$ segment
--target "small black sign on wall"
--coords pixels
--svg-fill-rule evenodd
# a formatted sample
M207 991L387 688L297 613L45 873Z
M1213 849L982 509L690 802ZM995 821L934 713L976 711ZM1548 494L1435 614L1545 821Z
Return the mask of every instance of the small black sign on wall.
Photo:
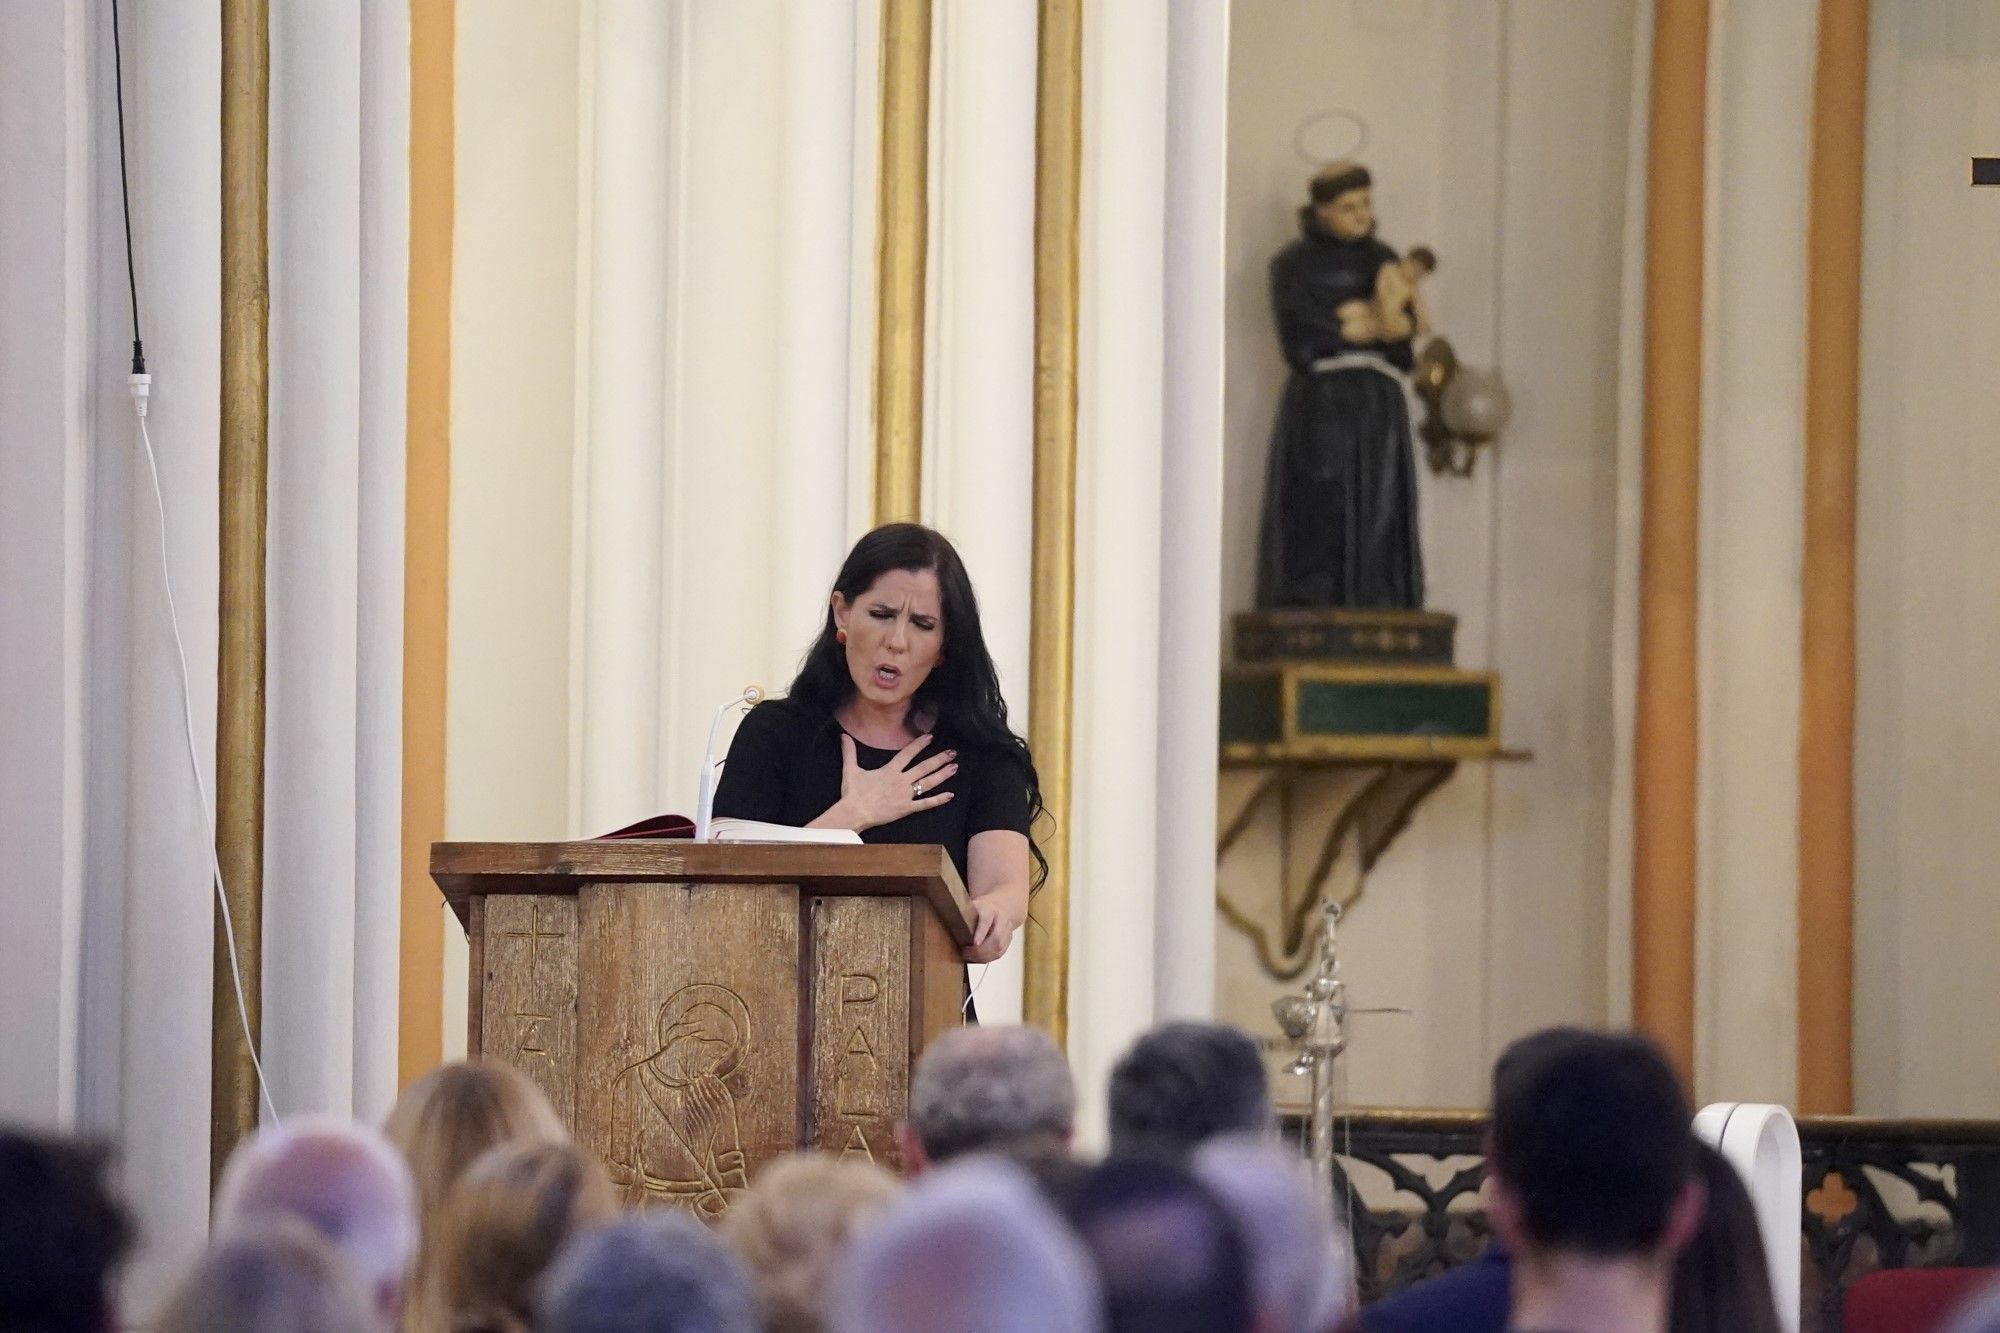
M1975 186L2000 186L2000 158L1990 157L1976 157L1971 159L1971 184Z

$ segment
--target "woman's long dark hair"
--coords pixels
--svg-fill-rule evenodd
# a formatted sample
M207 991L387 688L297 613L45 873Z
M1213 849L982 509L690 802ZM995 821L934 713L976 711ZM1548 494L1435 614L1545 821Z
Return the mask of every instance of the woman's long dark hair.
M1017 760L1022 769L1028 796L1033 889L1047 878L1047 862L1032 829L1046 814L1033 758L1025 741L1011 729L996 669L984 641L977 600L968 574L953 544L938 531L913 523L895 523L876 528L858 541L842 565L833 587L851 607L887 572L932 572L939 583L944 640L939 661L912 698L911 713L928 727L948 729L955 743ZM787 697L832 717L856 692L830 604L821 630L807 652Z
M1780 1325L1754 1204L1736 1169L1715 1149L1699 1141L1696 1146L1696 1174L1706 1187L1706 1208L1698 1229L1678 1257L1671 1294L1669 1333L1778 1333Z

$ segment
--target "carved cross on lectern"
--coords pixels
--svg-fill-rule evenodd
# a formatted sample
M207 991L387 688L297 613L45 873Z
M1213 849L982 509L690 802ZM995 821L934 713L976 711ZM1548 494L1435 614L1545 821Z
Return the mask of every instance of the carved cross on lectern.
M525 939L529 941L531 963L538 964L540 960L539 949L542 940L560 940L565 938L564 932L558 930L542 931L539 918L539 903L531 903L531 916L528 930L512 930L501 932L505 937Z
M1972 157L1971 184L1974 186L2000 186L2000 158L1990 157Z

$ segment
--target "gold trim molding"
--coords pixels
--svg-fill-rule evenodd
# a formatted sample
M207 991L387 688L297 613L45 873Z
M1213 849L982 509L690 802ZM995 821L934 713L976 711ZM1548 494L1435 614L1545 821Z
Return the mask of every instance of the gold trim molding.
M1659 0L1654 12L1646 222L1642 525L1633 793L1632 974L1634 1023L1661 1043L1684 1079L1692 1083L1695 1049L1697 800L1699 696L1698 643L1700 465L1704 256L1702 227L1691 224L1682 201L1703 198L1710 12L1708 0Z
M880 57L880 164L878 185L876 327L873 405L875 460L873 511L876 524L920 519L925 361L925 299L928 233L928 150L932 0L883 0Z
M1025 955L1024 1019L1066 1043L1069 983L1069 847L1073 682L1074 566L1076 520L1078 340L1083 25L1082 0L1038 0L1038 60L1036 102L1034 481L1029 738L1052 826L1042 844L1049 861L1049 878L1034 898L1022 944Z
M399 1079L407 1086L441 1061L444 1044L444 952L447 926L428 868L431 844L445 836L445 761L450 502L451 319L455 152L454 107L455 0L413 0L410 12L410 158L402 749L403 753L398 1058Z
M1847 1113L1853 1107L1854 797L1856 678L1856 548L1862 232L1869 0L1820 0L1809 203L1798 818L1797 1105L1804 1112Z
M219 616L216 781L217 857L234 925L249 1029L261 1041L261 963L266 611L265 569L268 459L268 232L269 0L224 0L221 19L221 284ZM210 1179L215 1179L237 1143L257 1126L258 1096L250 1046L239 1020L227 938L220 908L216 908L212 955Z

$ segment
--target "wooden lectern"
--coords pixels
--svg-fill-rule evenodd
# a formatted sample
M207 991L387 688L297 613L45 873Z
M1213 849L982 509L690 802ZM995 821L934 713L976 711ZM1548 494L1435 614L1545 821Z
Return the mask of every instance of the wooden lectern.
M559 843L437 843L430 870L470 939L469 1052L514 1063L545 1091L583 1144L601 1156L629 1204L667 1203L713 1219L764 1164L804 1146L899 1166L891 1128L905 1108L913 1062L931 1037L962 1022L964 973L958 948L971 940L968 899L947 853L937 846L594 841Z

